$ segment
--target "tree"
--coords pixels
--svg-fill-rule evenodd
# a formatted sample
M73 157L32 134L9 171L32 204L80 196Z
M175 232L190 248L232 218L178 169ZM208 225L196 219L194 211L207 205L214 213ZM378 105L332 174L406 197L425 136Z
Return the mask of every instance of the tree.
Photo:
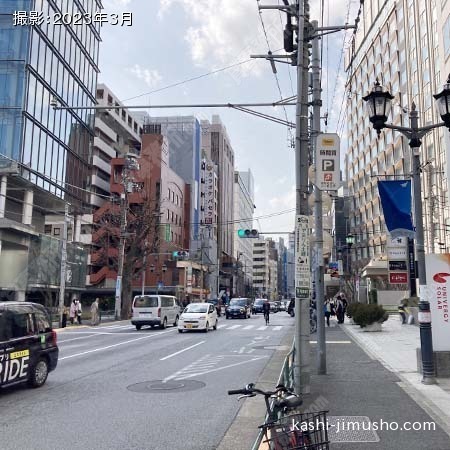
M144 269L143 259L152 253L159 253L160 240L159 235L160 216L159 211L159 205L157 201L134 204L129 207L127 212L126 239L123 265L121 319L128 319L131 308L133 281L139 278ZM120 209L117 204L111 204L97 222L97 226L103 231L99 233L100 239L95 243L101 247L99 262L117 271L118 269L121 218Z

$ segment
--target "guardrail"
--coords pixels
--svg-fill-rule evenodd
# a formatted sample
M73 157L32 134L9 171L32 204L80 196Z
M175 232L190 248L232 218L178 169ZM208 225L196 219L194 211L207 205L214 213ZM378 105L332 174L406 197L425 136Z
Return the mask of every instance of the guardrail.
M278 379L277 385L282 384L288 388L292 388L294 384L294 368L295 348L295 344L293 343L290 351L285 357L280 375ZM260 430L254 444L253 445L252 450L259 450L262 440L264 436L264 430L260 428ZM280 417L272 417L273 415L272 409L273 405L273 400L270 404L271 408L271 413L265 415L265 423L269 420L275 420Z

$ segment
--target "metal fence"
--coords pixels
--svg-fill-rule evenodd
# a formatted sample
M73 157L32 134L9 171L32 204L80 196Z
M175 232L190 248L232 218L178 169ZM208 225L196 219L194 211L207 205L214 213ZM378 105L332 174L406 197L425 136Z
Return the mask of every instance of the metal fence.
M277 385L281 384L289 388L293 388L294 382L294 368L295 348L295 344L293 343L290 351L285 357L280 375L278 379ZM260 429L256 440L251 450L259 450L262 440L264 436L264 430ZM269 419L271 414L266 414L265 419L266 423ZM273 400L270 405L272 411L273 404Z

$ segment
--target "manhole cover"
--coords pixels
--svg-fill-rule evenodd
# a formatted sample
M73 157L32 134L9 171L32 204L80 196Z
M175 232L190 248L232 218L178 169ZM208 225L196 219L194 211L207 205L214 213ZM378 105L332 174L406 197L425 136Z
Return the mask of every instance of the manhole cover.
M369 417L363 416L328 416L327 420L328 424L328 437L331 443L366 443L373 442L371 443L379 442L380 438L373 427Z
M256 349L271 350L275 350L286 351L290 349L290 347L289 346L277 345L268 345L266 346L255 346L252 348Z
M128 386L127 389L133 392L142 393L161 393L182 392L195 390L203 388L205 385L205 383L199 381L191 380L172 380L165 382L162 380L154 380L152 381L142 382Z

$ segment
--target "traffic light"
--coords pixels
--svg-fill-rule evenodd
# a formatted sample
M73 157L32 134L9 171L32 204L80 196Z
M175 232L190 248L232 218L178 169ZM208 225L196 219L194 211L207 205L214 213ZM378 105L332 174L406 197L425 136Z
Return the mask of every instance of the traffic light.
M174 258L188 258L189 256L189 252L187 251L174 251L172 254Z
M238 236L241 238L259 238L259 234L258 230L252 229L253 230L247 229L239 229L238 232Z

